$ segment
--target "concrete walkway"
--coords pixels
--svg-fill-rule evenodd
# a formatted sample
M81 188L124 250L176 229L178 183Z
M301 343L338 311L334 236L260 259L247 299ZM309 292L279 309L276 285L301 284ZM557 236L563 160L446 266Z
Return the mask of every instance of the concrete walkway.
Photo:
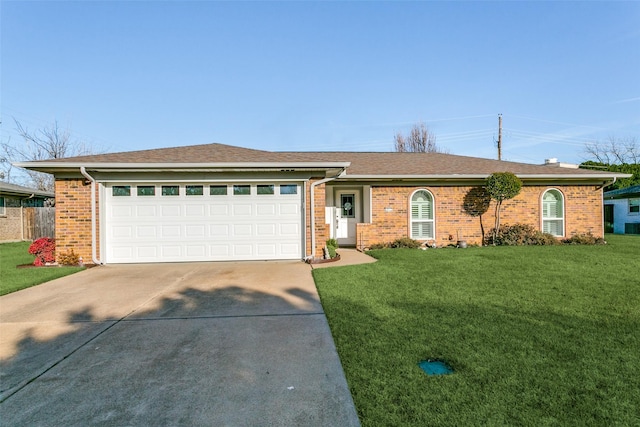
M308 265L301 262L241 262L235 263L196 263L101 266L35 287L0 297L0 426L169 425L248 426L358 426L359 422Z
M376 259L357 250L352 248L339 248L337 251L341 258L340 261L323 263L311 264L312 268L322 268L335 267L360 264L373 263L377 261Z

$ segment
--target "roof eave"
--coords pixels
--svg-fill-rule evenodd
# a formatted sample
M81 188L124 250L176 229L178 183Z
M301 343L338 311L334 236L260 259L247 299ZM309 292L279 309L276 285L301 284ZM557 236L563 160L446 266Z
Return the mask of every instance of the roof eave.
M166 171L183 172L196 171L200 172L205 171L213 172L220 171L225 171L229 172L238 171L323 171L347 168L351 162L231 162L209 163L96 163L66 162L45 162L25 162L13 163L16 166L36 171L50 173L76 171L83 167L90 171L111 172L127 172L138 171L151 172Z
M347 174L338 179L343 180L378 180L382 181L389 180L442 180L446 179L463 180L472 180L485 179L491 174L439 174L417 175L377 175L367 174L355 175ZM515 174L520 178L526 180L588 180L593 181L610 180L614 178L627 178L633 176L628 174L536 174Z

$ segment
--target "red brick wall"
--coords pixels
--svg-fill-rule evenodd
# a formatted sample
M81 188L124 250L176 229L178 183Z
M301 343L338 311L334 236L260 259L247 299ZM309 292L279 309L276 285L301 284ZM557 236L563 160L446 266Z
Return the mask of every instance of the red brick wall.
M93 263L91 245L92 240L91 225L91 185L84 185L85 179L56 179L55 185L56 201L56 253L67 252L71 249L83 259L84 263ZM99 258L99 236L97 236L97 253ZM97 210L96 206L96 225L99 230ZM96 201L98 200L96 187Z
M307 182L305 191L306 197L305 203L307 207L305 215L306 215L305 221L306 227L305 233L306 237L307 256L323 257L323 248L327 239L329 238L329 227L325 222L325 194L326 188L325 184L317 185L314 189L314 204L315 232L315 246L311 241L311 184L318 181L317 179Z
M487 211L481 215L471 215L468 210L479 197L476 193L479 187L466 186L462 187L380 187L372 186L372 222L368 224L357 224L357 247L362 248L377 243L390 242L398 238L410 236L409 225L409 200L415 190L424 189L430 191L435 201L435 244L442 246L463 238L469 243L481 244L482 240L482 223L486 235L493 228L495 219L495 202L491 201ZM565 195L565 222L566 236L590 232L597 236L602 236L602 191L594 186L525 186L516 198L503 202L501 213L501 224L525 223L541 230L541 196L547 189L556 188Z

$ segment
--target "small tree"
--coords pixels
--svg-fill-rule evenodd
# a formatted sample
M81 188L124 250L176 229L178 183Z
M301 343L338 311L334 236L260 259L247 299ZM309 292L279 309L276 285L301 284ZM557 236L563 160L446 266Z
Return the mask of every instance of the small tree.
M500 214L501 206L504 200L512 199L520 193L522 186L522 181L514 174L510 172L496 172L487 177L485 183L485 187L491 198L496 200L495 217L495 226L493 232L493 239L495 243L496 234L500 226Z
M401 133L397 133L394 137L396 152L412 152L435 153L446 153L447 151L440 148L436 143L436 137L428 128L424 123L420 123L413 126L408 136L406 137Z
M60 128L57 121L48 126L32 131L23 126L18 120L14 119L17 131L23 142L14 142L10 140L0 143L0 167L8 182L16 181L16 177L12 175L12 162L21 161L38 161L90 154L92 150L84 143L73 139L69 130ZM34 171L17 169L29 178L23 184L40 190L53 191L54 187L54 180L52 175Z

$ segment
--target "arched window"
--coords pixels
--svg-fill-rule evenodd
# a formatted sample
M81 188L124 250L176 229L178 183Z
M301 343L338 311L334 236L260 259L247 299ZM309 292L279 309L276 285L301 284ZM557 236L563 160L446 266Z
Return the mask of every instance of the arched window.
M411 235L411 239L422 240L434 239L435 234L434 229L434 205L432 196L427 190L418 190L411 196L411 218L410 223Z
M550 189L543 194L542 201L542 231L560 237L564 235L564 198L562 193L558 190L554 189Z

